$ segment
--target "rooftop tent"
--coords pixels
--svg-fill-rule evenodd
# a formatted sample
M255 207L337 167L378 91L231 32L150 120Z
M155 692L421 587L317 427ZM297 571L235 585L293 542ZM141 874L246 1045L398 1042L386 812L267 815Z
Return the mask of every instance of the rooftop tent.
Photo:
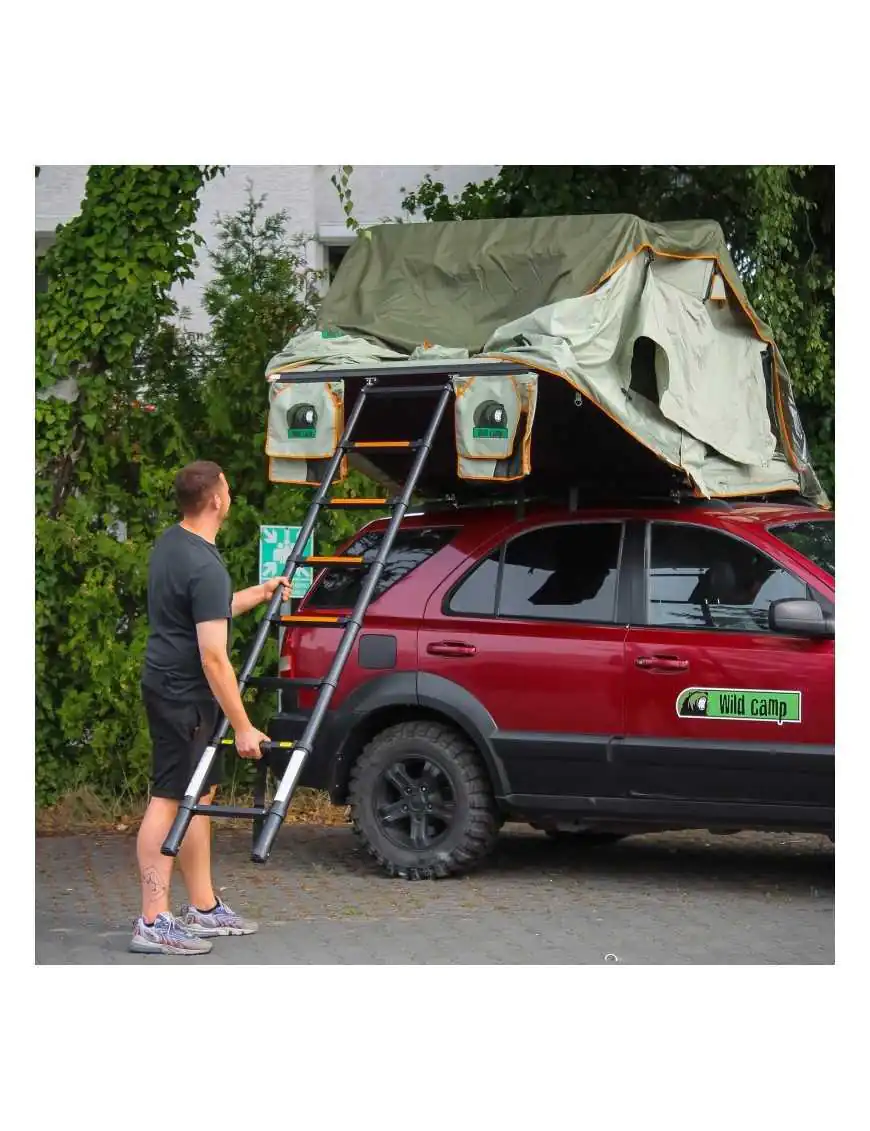
M453 430L441 429L421 483L424 492L484 494L495 482L523 476L531 493L595 484L613 491L658 493L688 480L698 494L715 497L797 492L814 501L825 501L810 462L786 367L769 331L749 305L718 225L707 220L651 225L631 216L617 215L384 225L364 231L346 256L320 310L319 330L298 334L269 364L266 376L298 366L322 369L476 359L482 372L472 398L458 397ZM385 426L410 438L423 432L427 408L416 400L382 403L379 419L363 427L360 438L383 439ZM521 389L499 391L485 364L497 360L523 363L531 373ZM504 407L505 426L499 433L473 422L471 403ZM376 469L393 480L402 479L401 455L378 453ZM346 409L352 408L355 392L349 379L344 392ZM506 435L510 453L498 450L498 438Z

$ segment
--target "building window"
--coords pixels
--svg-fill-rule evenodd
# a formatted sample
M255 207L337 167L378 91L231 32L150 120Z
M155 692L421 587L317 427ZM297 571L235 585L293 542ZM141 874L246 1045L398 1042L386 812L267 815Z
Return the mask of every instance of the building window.
M326 244L327 262L327 274L328 282L331 284L340 265L349 249L349 245Z
M314 266L322 274L320 286L321 293L326 293L349 249L355 240L355 234L343 224L321 224L317 230L314 251Z

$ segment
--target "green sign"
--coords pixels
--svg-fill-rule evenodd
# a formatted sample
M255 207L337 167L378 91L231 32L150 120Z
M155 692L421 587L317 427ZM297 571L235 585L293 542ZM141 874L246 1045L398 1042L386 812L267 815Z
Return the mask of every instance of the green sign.
M687 688L677 696L676 709L678 716L684 718L702 718L756 722L801 723L801 692L746 689L704 688Z
M286 559L292 551L301 529L297 526L264 525L260 527L259 564L259 573L260 583L278 576L284 571ZM291 595L293 599L303 598L312 585L314 569L310 566L297 566L291 584ZM313 537L309 537L304 549L305 556L313 555Z

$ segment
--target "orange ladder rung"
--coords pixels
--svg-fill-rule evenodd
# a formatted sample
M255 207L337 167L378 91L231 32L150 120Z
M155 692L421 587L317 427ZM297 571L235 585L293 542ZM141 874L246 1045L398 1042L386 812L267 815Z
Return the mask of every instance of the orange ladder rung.
M386 506L389 502L389 498L336 498L328 500L326 506L358 506L375 507Z
M371 441L361 442L363 441L354 442L352 446L357 449L384 448L408 448L412 446L413 441L403 440L401 441Z
M323 624L338 625L343 624L346 618L335 616L324 616L297 614L290 614L280 616L281 623L302 624Z
M310 556L302 560L304 565L321 565L332 564L353 565L362 564L364 560L362 556Z

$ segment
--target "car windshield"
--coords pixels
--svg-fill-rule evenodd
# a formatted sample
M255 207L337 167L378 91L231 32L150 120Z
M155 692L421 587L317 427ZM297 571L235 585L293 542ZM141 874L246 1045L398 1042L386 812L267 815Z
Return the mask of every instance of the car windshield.
M835 540L834 519L817 521L801 521L774 526L770 528L769 532L834 577L835 575L835 555L834 544Z

